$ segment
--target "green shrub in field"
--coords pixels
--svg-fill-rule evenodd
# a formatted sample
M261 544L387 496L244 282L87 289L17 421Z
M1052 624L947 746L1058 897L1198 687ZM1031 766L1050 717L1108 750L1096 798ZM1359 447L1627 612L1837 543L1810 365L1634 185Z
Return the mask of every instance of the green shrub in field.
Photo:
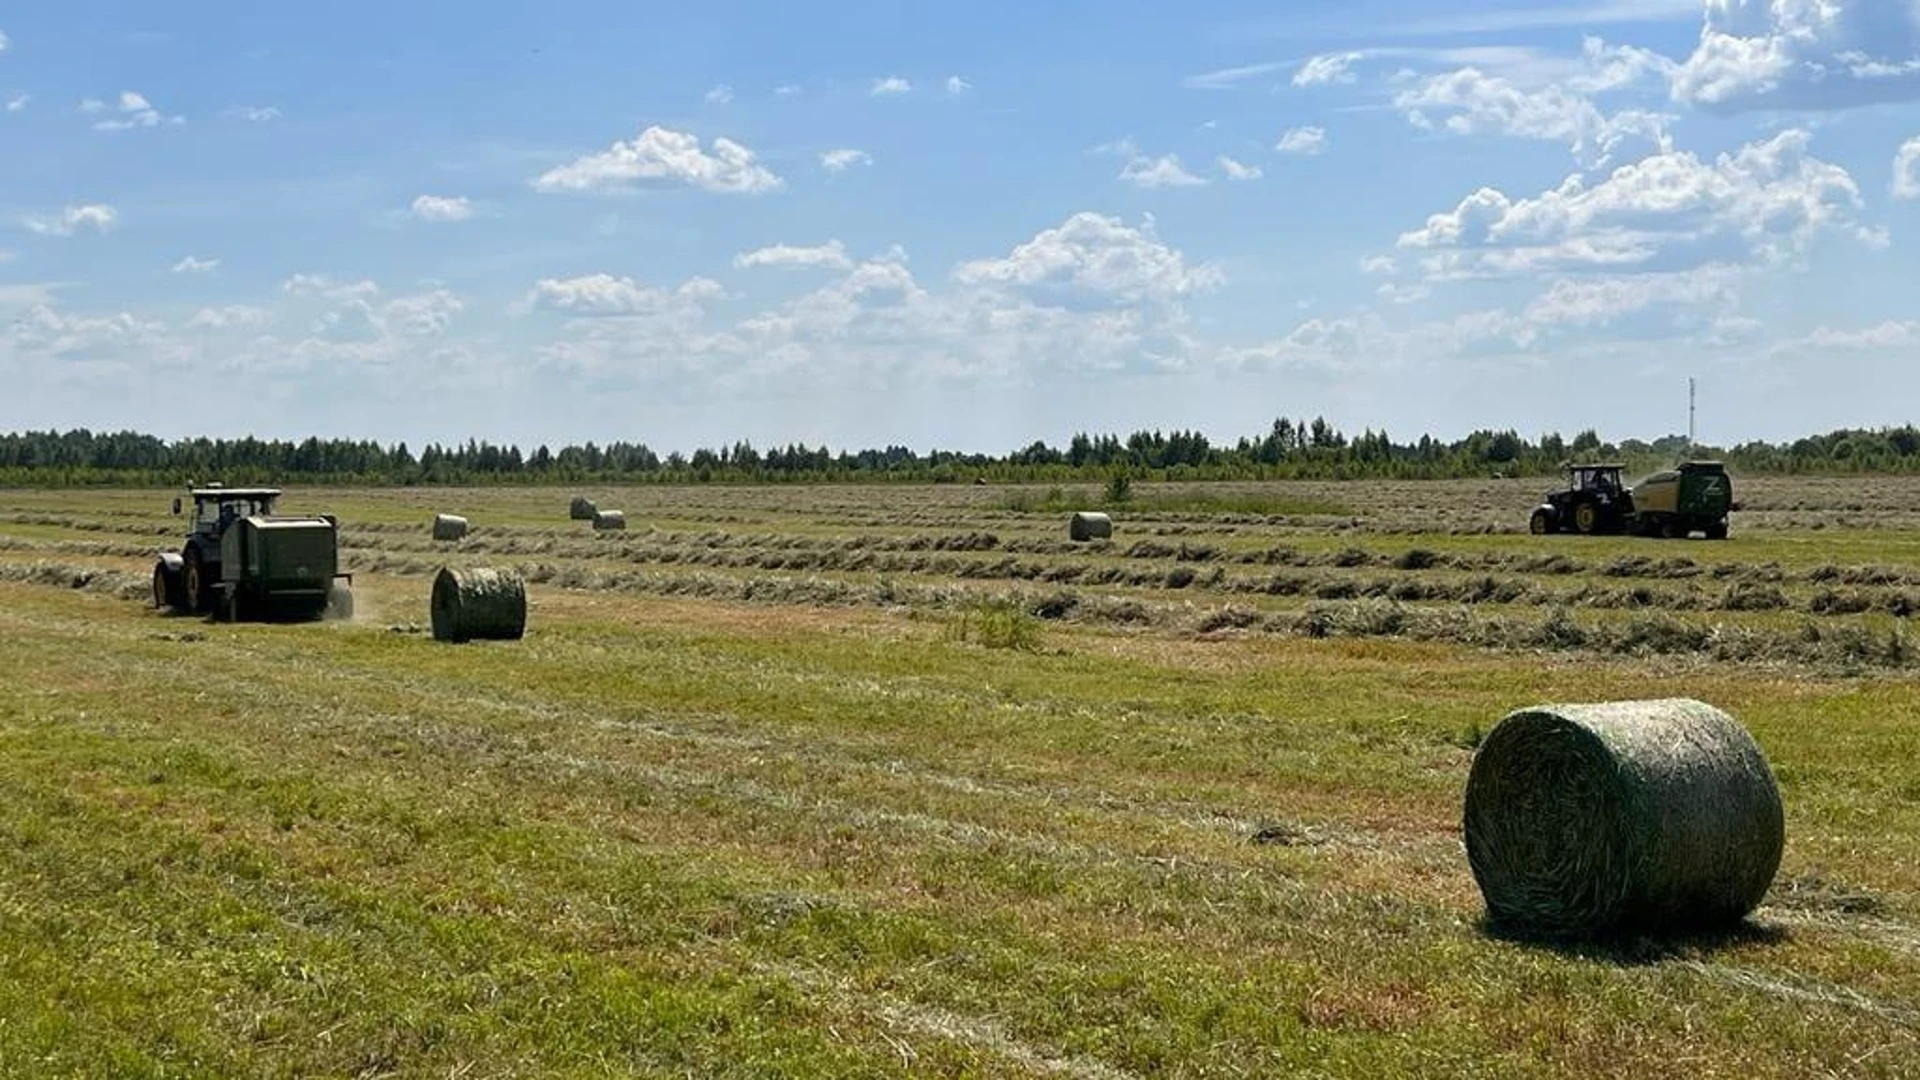
M1116 472L1108 480L1104 494L1104 502L1111 504L1123 504L1130 501L1133 495L1131 478L1126 472Z
M948 640L978 645L985 648L1036 651L1040 648L1042 637L1040 621L1034 615L1013 601L1005 599L985 600L962 611L948 624Z

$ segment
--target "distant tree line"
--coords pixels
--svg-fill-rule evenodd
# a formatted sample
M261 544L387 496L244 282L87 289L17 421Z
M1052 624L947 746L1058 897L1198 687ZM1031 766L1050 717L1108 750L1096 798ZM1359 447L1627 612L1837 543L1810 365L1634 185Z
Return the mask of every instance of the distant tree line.
M641 442L522 448L474 440L451 446L344 440L185 439L171 442L137 432L33 431L0 435L0 485L255 483L286 480L360 484L825 482L973 482L1070 481L1124 474L1161 479L1411 479L1546 475L1570 460L1620 459L1633 468L1657 468L1689 454L1684 436L1608 443L1590 429L1568 440L1553 432L1530 441L1513 431L1482 430L1451 442L1425 435L1404 444L1371 429L1350 437L1323 420L1280 419L1261 435L1218 446L1198 431L1138 431L1128 436L1077 434L1062 448L1041 441L1001 456L902 447L849 451L795 444L761 450L746 442L662 456ZM1691 456L1719 458L1746 473L1920 472L1920 430L1906 428L1838 431L1778 444L1754 441L1727 448L1693 447Z

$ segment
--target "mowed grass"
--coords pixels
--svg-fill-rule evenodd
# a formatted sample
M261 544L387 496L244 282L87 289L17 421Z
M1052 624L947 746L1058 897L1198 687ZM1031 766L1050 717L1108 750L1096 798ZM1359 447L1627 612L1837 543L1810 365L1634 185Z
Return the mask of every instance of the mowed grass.
M1841 676L1679 659L1488 653L1432 642L1241 635L1028 620L1017 611L757 603L536 587L525 641L449 647L408 629L427 620L424 577L362 574L354 625L216 626L73 588L0 587L0 1075L21 1076L1650 1076L1904 1076L1920 1061L1920 687L1904 675ZM1788 811L1788 852L1773 892L1747 929L1718 939L1552 949L1489 937L1458 837L1459 804L1473 745L1505 711L1527 704L1675 694L1726 707L1753 729L1779 774ZM833 535L864 496L802 491L728 509L724 495L671 495L678 515L716 528ZM89 513L86 495L0 497L32 512ZM342 498L404 518L379 492ZM1416 540L1360 537L1358 543L1400 551Z

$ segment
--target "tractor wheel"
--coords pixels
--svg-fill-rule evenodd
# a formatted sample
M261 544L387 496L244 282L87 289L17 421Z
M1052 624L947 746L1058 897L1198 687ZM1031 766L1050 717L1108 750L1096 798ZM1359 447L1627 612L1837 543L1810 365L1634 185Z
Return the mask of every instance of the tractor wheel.
M1552 516L1546 509L1542 508L1534 511L1530 519L1529 526L1530 533L1534 535L1546 535L1554 531L1554 524Z
M1722 521L1709 524L1705 530L1705 537L1710 540L1724 540L1728 538L1729 530L1728 523Z
M1574 524L1576 531L1584 535L1592 535L1598 531L1600 522L1600 509L1596 502L1586 501L1579 504L1574 510Z
M354 606L353 594L347 586L336 584L330 587L323 619L349 621L353 618Z
M173 591L164 565L156 565L153 572L152 581L152 596L155 609L164 610L174 607L173 600Z
M1688 532L1678 519L1670 517L1663 520L1660 527L1660 536L1664 539L1684 539Z
M193 612L206 612L211 610L213 596L210 582L205 580L205 572L203 563L197 552L190 552L187 557L184 573L184 605L186 610Z

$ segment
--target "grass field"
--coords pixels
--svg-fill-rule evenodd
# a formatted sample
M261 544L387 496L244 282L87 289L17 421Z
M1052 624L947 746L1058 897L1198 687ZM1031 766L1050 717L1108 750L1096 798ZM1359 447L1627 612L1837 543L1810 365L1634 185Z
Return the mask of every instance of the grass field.
M1099 490L656 488L585 492L629 514L629 532L598 535L564 518L569 491L299 490L286 508L338 513L359 611L351 624L240 627L160 614L146 602L152 553L179 540L167 492L0 492L0 1076L1479 1076L1900 1077L1920 1069L1920 699L1908 622L1920 605L1920 481L1750 481L1729 542L1526 537L1529 482L1137 486L1110 543L1069 544L1060 507L1097 503ZM1503 713L1527 704L1675 695L1705 699L1745 721L1772 760L1787 805L1787 854L1768 900L1740 933L1552 948L1490 936L1459 840L1461 794L1474 745ZM518 566L531 582L526 640L445 647L426 636L428 575L444 563ZM475 532L455 545L428 539L434 509L470 516Z

